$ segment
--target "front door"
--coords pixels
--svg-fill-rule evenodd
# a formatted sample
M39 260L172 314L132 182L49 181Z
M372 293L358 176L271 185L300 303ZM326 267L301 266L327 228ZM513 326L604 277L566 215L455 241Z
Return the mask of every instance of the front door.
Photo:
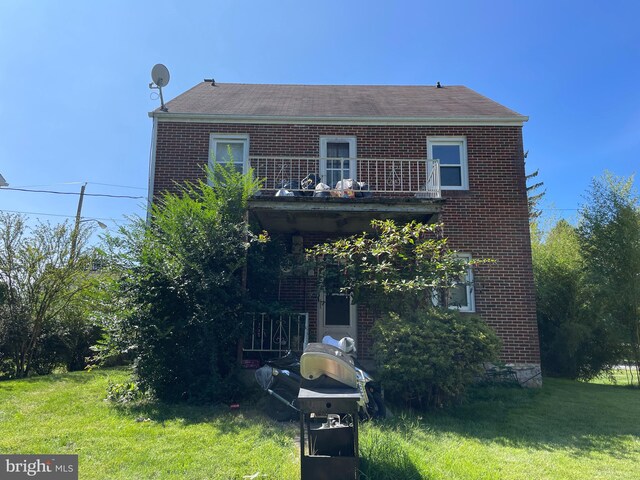
M319 336L318 341L321 341L324 336L329 335L338 340L344 337L352 337L356 342L357 349L357 305L353 304L349 295L340 293L338 288L327 285L319 297L318 312L318 332Z

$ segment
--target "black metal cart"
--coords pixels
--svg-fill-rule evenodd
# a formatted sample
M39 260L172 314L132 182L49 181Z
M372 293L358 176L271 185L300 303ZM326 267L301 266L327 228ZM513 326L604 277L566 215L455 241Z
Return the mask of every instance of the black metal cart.
M301 480L353 480L359 478L358 436L358 403L360 395L357 389L347 388L317 389L301 388L298 398L300 412L300 432ZM325 423L320 423L319 419L326 419Z

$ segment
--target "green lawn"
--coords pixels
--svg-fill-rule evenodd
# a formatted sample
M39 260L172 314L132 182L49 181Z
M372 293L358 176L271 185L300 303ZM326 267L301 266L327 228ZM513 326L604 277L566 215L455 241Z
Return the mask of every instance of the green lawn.
M595 383L607 385L614 385L627 386L632 384L637 386L637 375L635 369L631 370L622 368L618 368L613 370L611 375L605 375L598 377L591 381L591 383Z
M452 411L413 415L398 413L390 421L363 424L361 431L362 479L640 479L640 390L622 386L589 384L545 378L545 387L537 391L508 388L484 388L476 390L468 402ZM124 409L104 400L108 380L122 382L128 378L125 370L97 370L0 383L0 453L74 453L80 456L80 479L237 479L259 472L271 479L299 479L298 453L295 443L297 425L273 423L251 407L243 405L239 412L231 412L226 408L147 406Z

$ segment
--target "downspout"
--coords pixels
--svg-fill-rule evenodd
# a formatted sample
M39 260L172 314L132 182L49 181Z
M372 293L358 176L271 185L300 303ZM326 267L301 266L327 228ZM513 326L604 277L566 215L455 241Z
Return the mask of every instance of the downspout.
M157 138L158 120L154 113L149 114L153 119L152 133L149 163L149 173L147 203L147 214L146 216L147 224L150 222L151 210L153 199L155 183L156 151L157 145Z

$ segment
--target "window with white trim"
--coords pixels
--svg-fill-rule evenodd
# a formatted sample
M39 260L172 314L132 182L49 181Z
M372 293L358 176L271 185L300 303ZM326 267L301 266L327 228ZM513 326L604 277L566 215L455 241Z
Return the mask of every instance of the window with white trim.
M463 137L431 137L427 139L428 159L438 160L440 167L440 183L443 190L468 190L468 175L466 139Z
M466 273L447 291L449 308L458 310L464 312L475 312L475 303L473 283L473 273L471 267L467 265ZM456 256L462 259L469 263L472 258L470 254L464 254L460 253Z
M356 180L357 165L356 164L356 137L320 137L320 170L321 182L325 183L334 189L337 182L344 179L350 178Z
M246 173L248 169L249 135L232 134L220 134L212 133L210 137L209 167L213 169L214 163L219 163L225 165L231 161L239 173Z

